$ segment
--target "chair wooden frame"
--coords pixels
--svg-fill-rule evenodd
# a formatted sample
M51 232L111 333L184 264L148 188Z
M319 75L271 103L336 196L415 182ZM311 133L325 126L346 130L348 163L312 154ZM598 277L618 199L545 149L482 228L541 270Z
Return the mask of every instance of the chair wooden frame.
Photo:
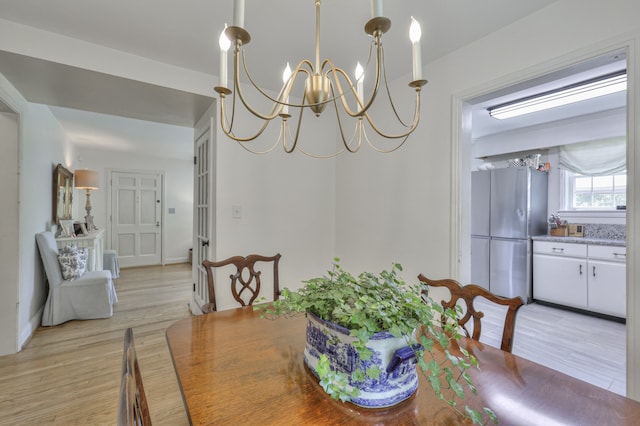
M278 299L280 293L279 286L279 279L278 266L281 256L279 253L273 256L265 256L254 254L249 255L245 257L239 256L234 256L222 261L214 261L204 260L202 264L206 271L208 284L209 302L202 307L203 312L207 313L217 311L217 307L215 293L215 286L213 274L213 268L223 267L229 265L234 265L236 268L236 273L229 276L231 280L231 289L233 297L242 306L252 305L259 294L261 286L261 281L260 279L261 271L256 271L255 262L273 262L273 286L274 290L273 297L274 300ZM247 303L241 298L242 294L245 290L252 294ZM246 282L242 274L246 268L249 272L249 276Z
M445 287L451 292L451 298L449 301L441 300L442 308L454 308L459 299L464 300L467 309L463 317L458 320L459 325L462 327L467 337L470 337L475 340L479 340L481 333L481 320L484 316L484 313L475 309L474 302L476 297L483 297L494 303L508 307L504 324L501 346L502 351L512 352L514 330L517 311L524 303L520 297L508 298L495 295L482 287L472 284L462 286L458 281L451 279L432 280L421 274L417 277L421 282L434 287ZM473 333L471 337L466 327L467 322L473 317Z
M127 328L125 331L123 357L121 373L122 377L119 400L118 413L118 426L150 426L152 424L137 357L134 344L133 333L132 328Z

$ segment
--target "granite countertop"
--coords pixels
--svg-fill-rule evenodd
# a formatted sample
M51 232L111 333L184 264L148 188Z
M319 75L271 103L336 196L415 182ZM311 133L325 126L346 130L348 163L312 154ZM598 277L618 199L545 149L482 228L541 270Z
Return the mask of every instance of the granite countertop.
M597 245L603 245L625 247L626 245L626 240L614 239L599 238L587 237L568 237L545 235L541 235L539 236L533 236L531 240L538 241L548 241L568 243L588 244Z

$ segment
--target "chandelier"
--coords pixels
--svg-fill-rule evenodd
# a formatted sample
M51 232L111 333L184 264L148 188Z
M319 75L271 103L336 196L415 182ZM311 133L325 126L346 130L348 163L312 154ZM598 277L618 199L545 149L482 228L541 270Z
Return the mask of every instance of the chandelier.
M391 21L383 15L382 0L371 0L372 18L365 24L364 31L373 38L365 68L358 61L355 73L355 84L344 70L335 66L331 59L320 60L320 0L315 0L316 17L315 26L315 62L304 58L292 70L287 62L283 76L283 85L276 97L259 87L249 73L245 58L244 48L251 40L250 34L244 28L244 0L234 0L234 12L233 25L225 28L220 36L220 83L214 89L220 96L220 124L224 133L248 151L259 154L270 152L281 142L286 154L297 150L306 155L318 158L332 157L345 152L357 153L364 141L378 152L391 152L397 150L418 127L420 116L420 90L428 82L422 78L420 43L421 31L418 22L411 16L410 37L412 45L413 79L408 85L415 90L415 102L413 118L409 124L401 119L391 98L384 63L382 36L390 29ZM319 117L329 104L335 109L342 146L332 154L311 153L298 145L303 114L307 109ZM376 98L382 82L385 86L390 106L401 130L396 133L384 132L374 122L369 112ZM256 132L247 136L239 135L233 126L238 98L246 110L263 122ZM269 148L259 151L252 148L250 144L262 134L270 122L277 119L281 120L280 133L275 143ZM241 69L245 74L248 81L271 106L264 112L260 112L246 100L240 82ZM375 56L374 81L370 93L365 98L364 87L365 69L369 69L371 58ZM381 148L372 143L365 131L369 127L382 138L395 141L391 148ZM233 45L233 89L227 88L227 51ZM299 77L306 78L299 102L290 102L290 95ZM289 124L290 110L297 111L297 124L292 132ZM353 122L353 131L349 130L349 136L345 135L345 118ZM232 95L231 115L227 111L226 98Z

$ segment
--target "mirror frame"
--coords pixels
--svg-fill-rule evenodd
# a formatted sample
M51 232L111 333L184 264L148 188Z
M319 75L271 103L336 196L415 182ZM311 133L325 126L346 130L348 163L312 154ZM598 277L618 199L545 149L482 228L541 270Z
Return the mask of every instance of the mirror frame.
M53 177L53 203L52 218L54 223L59 225L61 220L72 219L73 184L73 173L69 170L59 163L54 170ZM61 209L61 215L58 215L58 210Z

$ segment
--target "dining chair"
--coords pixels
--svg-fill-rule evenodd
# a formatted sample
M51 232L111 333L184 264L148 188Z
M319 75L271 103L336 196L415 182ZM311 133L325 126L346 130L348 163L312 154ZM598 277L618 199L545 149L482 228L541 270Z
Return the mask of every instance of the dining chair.
M462 285L457 280L449 279L433 280L426 277L422 274L419 274L418 279L422 282L430 286L437 287L445 287L451 292L451 297L449 301L443 300L441 302L443 308L454 308L460 298L466 303L466 311L462 317L458 319L458 323L464 331L466 336L476 340L480 340L481 330L481 320L484 316L483 312L476 309L474 302L477 297L482 297L496 304L508 307L506 313L504 322L501 346L502 350L510 353L512 350L516 316L517 311L524 303L520 297L508 298L497 296L484 288L474 284ZM471 336L466 326L467 322L473 317L473 331Z
M123 357L121 376L122 376L119 399L118 414L118 418L117 422L118 426L149 426L152 424L145 394L134 344L132 327L125 330Z
M234 256L222 261L214 261L204 260L202 264L207 273L209 302L202 307L203 312L208 313L217 311L214 276L214 268L219 268L231 265L235 266L235 272L229 276L232 296L241 306L245 306L252 305L260 293L261 287L261 271L257 268L256 263L273 263L273 300L278 299L280 291L279 288L279 279L278 266L281 256L279 253L274 256L265 256L254 254L249 255L245 257L239 256Z

